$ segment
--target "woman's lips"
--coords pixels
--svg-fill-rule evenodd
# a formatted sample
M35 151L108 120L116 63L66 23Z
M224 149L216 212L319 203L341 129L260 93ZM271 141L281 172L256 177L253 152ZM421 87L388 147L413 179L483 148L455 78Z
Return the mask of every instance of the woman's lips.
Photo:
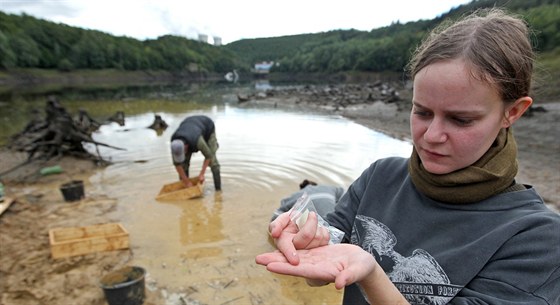
M425 149L422 149L422 150L427 157L434 158L441 158L446 156L437 152Z

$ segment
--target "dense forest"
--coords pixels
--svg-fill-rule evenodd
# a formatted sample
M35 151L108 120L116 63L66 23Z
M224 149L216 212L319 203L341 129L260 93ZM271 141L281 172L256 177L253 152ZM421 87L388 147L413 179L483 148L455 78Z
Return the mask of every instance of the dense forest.
M127 37L117 37L99 31L82 29L39 19L24 14L20 16L0 12L0 67L4 69L16 68L30 68L57 69L63 71L68 71L76 69L108 69L131 70L164 70L171 71L180 70L225 72L243 64L235 62L237 56L224 48L218 48L206 43L171 35L161 36L154 40L141 41Z
M454 19L479 8L498 7L503 7L525 18L534 31L535 45L539 53L559 52L560 42L560 3L556 0L503 0L499 1L483 0L475 0L468 4L460 6L432 20L423 20L402 24L397 22L382 28L374 29L369 32L353 30L338 30L322 33L236 41L225 46L247 62L255 62L265 60L272 60L280 64L274 70L288 72L325 72L329 73L343 71L402 71L413 50L431 29L447 19Z
M126 71L151 70L180 71L199 71L223 73L232 70L249 71L254 63L261 61L273 61L277 63L273 71L293 73L307 72L316 73L331 73L347 71L365 71L369 72L402 71L412 51L429 30L446 20L456 18L475 9L495 6L503 7L524 17L534 30L535 45L539 53L555 57L560 56L560 5L557 0L475 0L468 4L459 6L432 20L421 20L404 24L396 22L388 26L369 31L347 30L336 30L320 33L256 39L244 39L222 46L215 46L183 37L167 35L153 40L142 41L127 37L117 37L99 31L82 29L39 19L28 15L13 15L0 12L0 69L6 71L24 68L34 68L64 71L87 69L114 69Z

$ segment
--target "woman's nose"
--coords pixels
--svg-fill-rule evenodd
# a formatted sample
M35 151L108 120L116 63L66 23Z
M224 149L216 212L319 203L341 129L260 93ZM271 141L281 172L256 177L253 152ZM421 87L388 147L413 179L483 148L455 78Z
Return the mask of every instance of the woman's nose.
M441 120L435 119L430 122L424 134L424 139L426 142L433 143L442 143L446 141L447 139L447 135L445 131L444 124Z

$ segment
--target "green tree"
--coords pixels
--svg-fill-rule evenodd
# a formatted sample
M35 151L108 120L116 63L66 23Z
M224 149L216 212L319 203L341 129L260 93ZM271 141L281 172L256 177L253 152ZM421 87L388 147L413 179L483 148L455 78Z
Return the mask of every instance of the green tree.
M4 35L2 31L0 29L0 68L12 68L16 66L16 62L17 60L16 56L12 50L10 42L8 38Z
M36 67L39 65L40 59L41 54L38 47L32 38L26 35L21 35L13 37L10 41L11 47L13 51L16 56L16 62L18 67Z

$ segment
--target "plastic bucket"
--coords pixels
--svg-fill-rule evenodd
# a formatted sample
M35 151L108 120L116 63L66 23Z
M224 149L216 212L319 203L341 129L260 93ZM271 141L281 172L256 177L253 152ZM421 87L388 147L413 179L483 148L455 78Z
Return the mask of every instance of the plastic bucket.
M73 201L80 200L85 197L84 196L84 188L83 181L79 180L74 180L72 181L61 185L60 190L63 196L65 201L69 202Z
M144 303L145 297L145 274L146 272L144 268L136 266L126 267L112 272L104 276L101 281L101 286L104 291L105 297L109 305L140 305Z

